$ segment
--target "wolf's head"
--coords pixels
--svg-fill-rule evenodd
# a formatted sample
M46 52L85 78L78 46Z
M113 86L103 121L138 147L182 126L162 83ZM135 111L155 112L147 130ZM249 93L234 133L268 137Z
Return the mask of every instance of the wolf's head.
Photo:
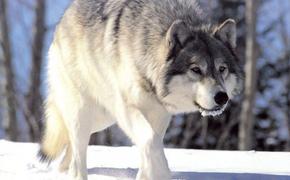
M161 100L165 105L168 110L172 113L176 113L191 112L199 110L203 116L208 115L217 115L223 112L229 100L241 91L243 81L242 70L239 64L238 59L234 52L236 45L236 25L234 20L229 19L218 26L201 26L197 28L188 26L185 22L178 20L173 23L167 32L166 37L167 47L169 51L166 62L166 69L164 73L163 93Z

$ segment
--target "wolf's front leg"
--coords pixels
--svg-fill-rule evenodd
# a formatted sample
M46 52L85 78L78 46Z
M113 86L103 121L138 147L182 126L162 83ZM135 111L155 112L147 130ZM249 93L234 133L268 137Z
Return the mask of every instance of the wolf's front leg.
M139 144L136 141L136 144L139 150L141 158L140 166L138 174L136 179L139 180L169 180L170 178L170 169L169 171L167 160L166 160L163 148L162 139L161 137L153 133L152 137L149 138L145 140Z
M164 153L162 140L166 129L168 125L169 119L167 115L165 119L152 119L148 120L146 115L136 108L127 106L127 108L122 112L122 116L119 116L118 123L119 125L132 140L136 145L140 153L141 159L138 175L137 173L137 180L170 180L170 172L166 158ZM156 117L160 118L160 116L150 116L152 117ZM121 107L126 107L125 105Z

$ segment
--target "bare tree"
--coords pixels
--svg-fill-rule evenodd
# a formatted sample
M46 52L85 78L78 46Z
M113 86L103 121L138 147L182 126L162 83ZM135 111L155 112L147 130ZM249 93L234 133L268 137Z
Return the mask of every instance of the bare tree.
M246 56L245 73L246 75L245 79L245 83L244 100L242 106L241 119L239 127L239 150L247 150L252 148L252 133L254 121L254 117L253 112L255 100L256 84L256 44L256 21L257 13L256 15L257 5L257 1L252 1L248 0L250 1L246 1L246 50L245 54Z
M40 90L41 82L41 72L43 60L42 55L44 42L45 32L45 9L46 11L45 4L46 0L40 0L36 2L35 13L35 17L36 17L34 25L34 29L32 49L32 57L30 77L30 81L29 90L27 96L27 104L28 110L26 113L26 118L28 122L30 129L30 134L33 141L37 140L40 136L41 129L42 107L43 101Z
M288 90L287 97L287 123L286 121L288 128L288 134L290 134L290 78L288 78L287 87L287 92ZM285 150L290 151L290 139L289 136L287 141ZM288 55L288 76L290 76L290 55ZM289 51L290 53L290 50Z
M199 133L199 130L202 129L203 121L200 114L196 113L190 113L192 114L188 114L183 117L184 119L184 127L182 133L182 138L175 137L173 140L175 141L175 143L176 145L178 141L180 141L180 145L178 145L182 148L189 148L192 142L193 137L198 133Z
M290 134L290 80L289 75L290 77L290 53L288 55L288 75L287 90L288 94L287 92L287 123L286 121L288 128L288 134ZM287 141L285 150L290 151L290 139L288 136L288 141ZM289 50L288 52L290 52L290 50ZM290 46L289 48L290 49Z
M286 124L288 128L288 132L290 135L290 80L289 76L290 70L290 35L287 31L286 17L286 12L282 12L280 16L278 20L278 21L280 24L280 38L282 39L284 52L282 57L281 60L286 62L285 63L286 71L288 71L288 73L286 73L286 77L288 75L287 81L285 87L286 85L286 98L287 96L286 105L286 114L287 118L286 120ZM285 145L285 150L290 151L290 139L289 137Z
M1 86L2 95L1 99L1 103L3 106L2 110L3 124L7 137L10 140L17 140L17 131L16 106L15 92L14 83L14 76L12 64L12 60L10 44L9 35L8 36L9 29L6 15L7 1L5 0L0 0L0 46L0 63L3 64L1 71L2 71L3 78L2 80L3 86Z

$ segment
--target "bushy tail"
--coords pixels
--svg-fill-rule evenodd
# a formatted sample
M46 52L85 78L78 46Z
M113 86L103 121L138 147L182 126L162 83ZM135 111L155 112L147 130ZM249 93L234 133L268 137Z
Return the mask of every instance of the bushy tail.
M66 146L69 142L68 136L68 132L63 120L62 116L57 108L53 103L47 102L46 107L46 118L44 134L43 135L40 149L38 153L38 155L40 159L40 161L49 163L60 155L65 148Z

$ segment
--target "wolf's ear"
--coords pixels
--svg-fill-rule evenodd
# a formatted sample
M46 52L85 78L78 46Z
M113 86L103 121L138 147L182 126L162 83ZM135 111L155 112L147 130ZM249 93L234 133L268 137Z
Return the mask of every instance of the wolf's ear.
M222 41L225 43L229 43L230 44L232 48L236 48L236 22L232 19L227 19L219 26L215 29L214 34L216 36Z
M181 48L190 36L190 32L188 28L185 23L181 20L177 20L175 21L174 21L168 30L166 34L166 42L170 50L170 51L176 48L177 47Z

